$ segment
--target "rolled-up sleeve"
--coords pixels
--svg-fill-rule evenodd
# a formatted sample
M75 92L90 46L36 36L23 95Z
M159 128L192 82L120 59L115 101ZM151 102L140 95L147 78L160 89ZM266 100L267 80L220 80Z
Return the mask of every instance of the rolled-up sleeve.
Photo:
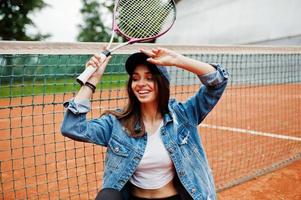
M219 64L211 64L216 70L210 73L203 75L198 76L200 80L205 86L209 86L212 87L217 86L221 83L228 79L229 75L228 71Z
M64 119L61 125L61 132L63 136L70 138L77 141L93 143L99 145L106 146L111 134L112 128L112 117L109 115L103 115L102 117L88 121L86 115L90 110L91 105L89 99L78 101L71 100L64 103L64 107L67 109L64 115Z
M66 108L75 114L86 113L90 111L91 104L89 99L84 99L76 102L72 99L73 100L68 101L63 104L65 108Z
M201 122L213 108L217 103L221 97L226 87L229 75L226 69L219 64L210 64L216 68L216 71L200 76L198 76L202 83L203 84L195 95L194 95L185 102L179 104L179 110L185 113L190 123L197 125L201 123Z

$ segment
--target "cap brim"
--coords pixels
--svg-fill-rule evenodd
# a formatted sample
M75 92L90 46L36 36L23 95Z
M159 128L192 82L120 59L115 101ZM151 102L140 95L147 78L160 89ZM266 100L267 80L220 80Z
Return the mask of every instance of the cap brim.
M146 54L139 52L138 52L129 56L127 60L126 59L125 67L128 74L131 75L137 66L138 65L142 64L148 66L152 69L154 70L158 70L157 66L156 65L149 62L146 60L149 58Z
M129 75L132 75L137 65L147 65L150 71L161 75L169 82L170 82L169 73L168 75L167 69L163 66L158 66L154 64L147 61L147 59L150 57L145 54L141 52L138 52L131 55L130 55L126 61L125 66L126 70Z

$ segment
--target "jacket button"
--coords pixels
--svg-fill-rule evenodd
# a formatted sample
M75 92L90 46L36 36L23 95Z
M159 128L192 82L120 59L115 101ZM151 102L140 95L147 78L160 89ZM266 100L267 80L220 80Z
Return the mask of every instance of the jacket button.
M179 174L180 176L184 176L185 174L185 172L184 171L180 171Z
M116 153L117 152L118 154L119 150L119 147L115 147L114 149Z
M192 193L195 193L196 191L195 187L194 189L193 187L191 190Z
M222 72L225 78L228 78L229 76L228 72L224 69L222 69Z
M168 148L169 153L171 153L172 155L173 151L173 148L169 147L171 148Z

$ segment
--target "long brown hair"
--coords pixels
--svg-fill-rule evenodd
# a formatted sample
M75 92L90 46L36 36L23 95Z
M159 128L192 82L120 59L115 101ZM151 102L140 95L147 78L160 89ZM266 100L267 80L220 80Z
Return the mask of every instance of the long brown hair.
M121 111L109 110L105 111L104 114L112 114L116 116L120 120L121 124L125 127L128 134L133 137L139 137L145 135L145 127L141 115L140 102L135 95L131 87L133 79L131 74L127 83L127 85L128 103ZM163 115L168 112L168 103L170 96L170 86L169 81L166 80L157 70L153 70L153 68L147 65L152 74L158 90L158 106L157 108L163 117Z

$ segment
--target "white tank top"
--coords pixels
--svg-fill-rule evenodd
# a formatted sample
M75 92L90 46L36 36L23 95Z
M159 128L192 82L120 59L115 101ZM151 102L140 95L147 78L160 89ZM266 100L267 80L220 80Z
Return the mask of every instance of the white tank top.
M160 129L163 125L163 121L162 121L157 131L153 134L148 136L146 147L144 154L136 170L130 180L131 183L136 186L143 189L158 189L164 186L168 183L173 179L175 174L173 164L171 159L166 149L165 148L160 136Z

